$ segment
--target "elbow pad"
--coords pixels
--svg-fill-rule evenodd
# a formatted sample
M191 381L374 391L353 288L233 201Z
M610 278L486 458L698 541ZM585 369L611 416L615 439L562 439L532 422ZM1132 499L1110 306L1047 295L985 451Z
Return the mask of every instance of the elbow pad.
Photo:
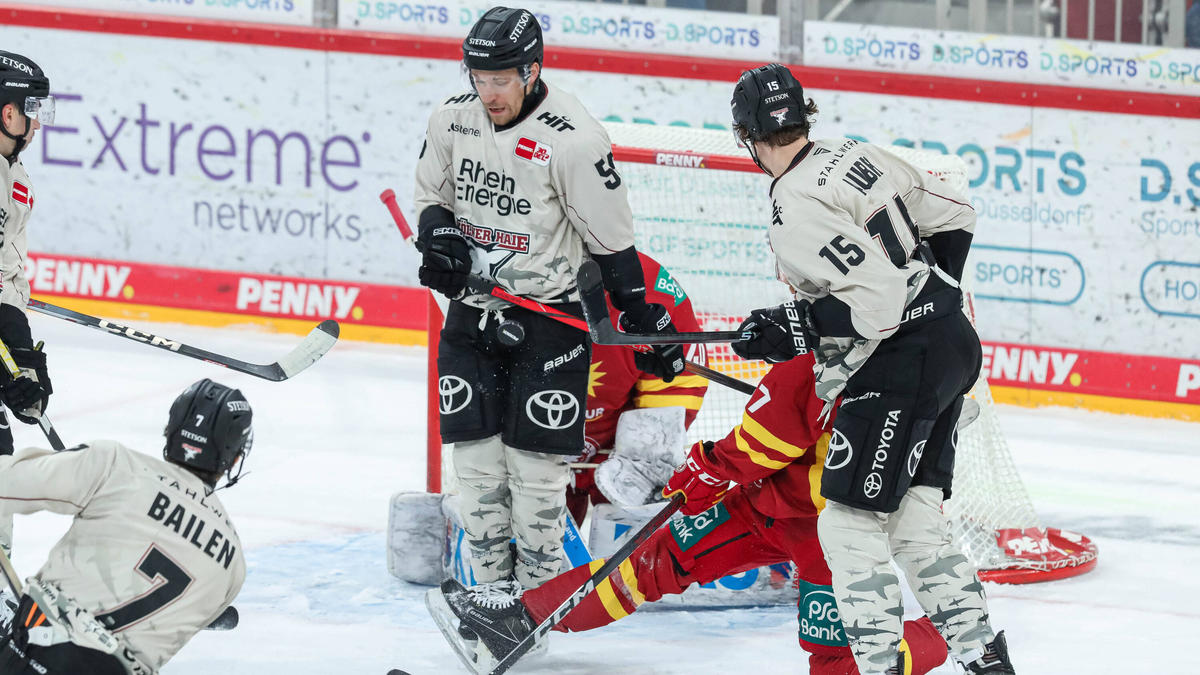
M931 249L935 260L938 266L957 281L961 281L970 247L973 237L972 233L961 229L937 233L925 238Z
M809 309L809 314L813 328L818 336L838 338L847 337L861 339L866 339L853 327L852 312L850 306L831 294L812 303Z
M646 289L640 261L635 247L630 247L612 254L592 256L600 268L604 287L608 290L614 306L619 310L624 312L641 305L645 304Z
M0 338L10 350L21 349L33 349L33 344L30 326L25 312L16 306L4 302L0 307Z

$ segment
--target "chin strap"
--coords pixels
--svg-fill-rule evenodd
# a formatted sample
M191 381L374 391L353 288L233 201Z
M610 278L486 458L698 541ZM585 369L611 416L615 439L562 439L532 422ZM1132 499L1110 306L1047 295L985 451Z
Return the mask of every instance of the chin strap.
M25 121L25 128L21 135L17 136L10 133L4 124L0 122L0 131L7 137L14 140L15 144L14 150L8 158L10 162L15 161L19 154L26 144L26 137L29 131L31 123L30 118L22 115Z

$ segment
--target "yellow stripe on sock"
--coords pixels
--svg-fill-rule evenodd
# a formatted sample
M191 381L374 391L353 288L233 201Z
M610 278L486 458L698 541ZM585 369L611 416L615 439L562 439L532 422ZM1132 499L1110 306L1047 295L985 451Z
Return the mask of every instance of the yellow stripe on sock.
M631 561L627 560L620 564L618 569L626 587L632 596L631 600L633 601L635 608L645 602L645 595L639 591L636 575Z
M629 615L620 603L613 588L611 581L607 577L596 586L596 593L606 611L615 621ZM607 561L603 559L594 560L589 563L589 572L593 574Z

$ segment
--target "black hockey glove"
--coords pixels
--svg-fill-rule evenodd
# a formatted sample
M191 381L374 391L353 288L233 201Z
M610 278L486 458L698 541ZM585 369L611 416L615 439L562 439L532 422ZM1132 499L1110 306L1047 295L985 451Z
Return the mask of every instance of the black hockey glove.
M27 424L36 424L48 406L48 399L53 390L48 374L46 357L39 344L37 349L15 348L11 350L13 358L20 370L19 376L14 379L7 377L0 394L5 404L18 420Z
M443 294L452 299L458 298L466 287L471 267L470 246L458 227L444 224L420 229L417 245L422 254L422 265L419 269L419 280L421 284Z
M809 302L805 300L793 300L776 307L753 310L748 318L739 326L738 331L751 331L755 335L750 339L731 343L732 350L743 359L759 359L774 363L784 362L808 352L816 346L818 337L813 327Z
M684 371L684 355L682 347L676 344L669 345L654 345L652 351L634 353L635 366L640 370L660 378L669 383L678 375ZM663 305L655 303L643 303L621 313L619 321L622 329L631 333L677 333L669 314Z

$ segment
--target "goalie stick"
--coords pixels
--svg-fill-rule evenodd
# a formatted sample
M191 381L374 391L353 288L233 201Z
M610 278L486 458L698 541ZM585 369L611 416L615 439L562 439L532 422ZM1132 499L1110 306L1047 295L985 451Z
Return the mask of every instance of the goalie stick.
M320 322L294 349L278 361L268 364L258 364L246 362L133 328L31 298L27 306L32 310L172 352L272 381L282 381L290 378L312 365L333 347L339 336L339 324L331 319Z
M49 417L43 412L38 419L38 424L54 451L64 450L66 446L55 429ZM0 339L0 358L10 376L14 380L21 376L19 367L15 362L9 349L4 342ZM42 343L38 343L37 349L40 351Z
M467 288L473 293L488 295L590 333L595 341L594 334L585 320L530 299L515 295L500 287L495 283L473 274L468 276ZM724 374L697 363L685 361L685 370L745 394L752 394L754 390L753 385ZM415 245L415 237L397 203L394 191L386 188L380 195L380 200L384 203L406 242ZM633 343L634 347L644 346L643 343Z
M664 333L630 333L617 331L610 321L602 283L602 277L598 264L588 259L580 267L577 277L583 310L593 342L602 345L636 346L641 345L731 342L752 339L752 331L711 331Z

